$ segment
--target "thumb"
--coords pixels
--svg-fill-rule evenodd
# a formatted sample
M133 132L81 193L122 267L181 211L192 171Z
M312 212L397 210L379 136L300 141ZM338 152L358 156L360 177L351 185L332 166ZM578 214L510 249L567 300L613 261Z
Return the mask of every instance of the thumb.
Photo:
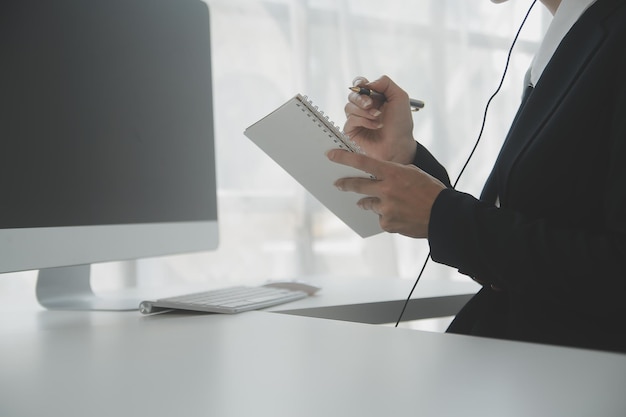
M388 101L404 100L408 102L409 98L407 93L395 83L392 79L385 75L369 83L365 86L380 93L384 94Z

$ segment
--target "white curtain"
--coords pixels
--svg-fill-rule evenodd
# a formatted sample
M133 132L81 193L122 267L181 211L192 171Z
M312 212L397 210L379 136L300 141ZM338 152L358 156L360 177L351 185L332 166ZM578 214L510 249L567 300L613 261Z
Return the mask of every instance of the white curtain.
M213 74L221 242L218 251L143 262L146 282L166 282L172 279L197 282L224 281L255 283L271 279L291 279L319 275L415 278L428 252L427 242L389 234L361 239L322 206L242 134L245 128L297 93L306 94L340 126L345 122L343 108L353 76L362 75L372 79L386 73L413 96L426 101L426 108L415 115L415 136L445 164L452 179L456 178L478 135L486 102L499 83L510 44L531 1L515 1L500 5L484 0L210 0ZM550 18L539 4L531 15L516 46L502 91L491 105L482 143L457 188L478 196L520 101L523 78ZM423 279L460 279L455 270L430 263Z

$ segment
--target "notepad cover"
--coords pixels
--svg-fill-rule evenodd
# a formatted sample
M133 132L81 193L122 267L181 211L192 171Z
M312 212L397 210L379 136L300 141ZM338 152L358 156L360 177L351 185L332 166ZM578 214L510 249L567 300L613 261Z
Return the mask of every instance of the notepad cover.
M335 126L304 97L299 94L245 130L244 134L285 170L318 200L347 225L362 237L366 237L382 232L377 214L357 207L357 201L365 196L356 193L339 191L333 184L337 179L347 177L370 177L365 172L329 161L324 153L330 149L341 148L353 151L358 151Z

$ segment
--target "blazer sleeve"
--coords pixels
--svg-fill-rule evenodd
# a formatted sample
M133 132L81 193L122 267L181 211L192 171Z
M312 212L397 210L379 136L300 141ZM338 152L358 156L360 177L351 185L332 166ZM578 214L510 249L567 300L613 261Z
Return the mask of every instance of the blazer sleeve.
M441 181L446 187L451 187L450 179L446 170L424 146L417 142L417 148L413 163L413 164L427 173Z
M565 225L553 219L530 217L512 209L502 209L478 200L472 196L452 189L442 191L433 205L429 227L429 243L433 260L457 268L462 273L513 292L540 291L557 301L584 312L606 316L626 309L626 152L626 81L616 86L611 121L608 129L606 154L607 172L605 183L592 184L590 189L599 201L594 203L598 208L593 219L577 224ZM626 59L622 59L622 68L626 70Z

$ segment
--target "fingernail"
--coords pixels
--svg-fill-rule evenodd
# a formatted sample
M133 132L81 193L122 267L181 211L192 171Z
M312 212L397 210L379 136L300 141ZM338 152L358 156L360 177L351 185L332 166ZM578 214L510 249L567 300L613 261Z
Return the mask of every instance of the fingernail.
M381 111L377 109L373 109L370 113L372 116L377 117L383 113Z
M369 107L373 104L372 100L368 97L364 96L360 96L359 101L361 105L361 107L365 108Z

